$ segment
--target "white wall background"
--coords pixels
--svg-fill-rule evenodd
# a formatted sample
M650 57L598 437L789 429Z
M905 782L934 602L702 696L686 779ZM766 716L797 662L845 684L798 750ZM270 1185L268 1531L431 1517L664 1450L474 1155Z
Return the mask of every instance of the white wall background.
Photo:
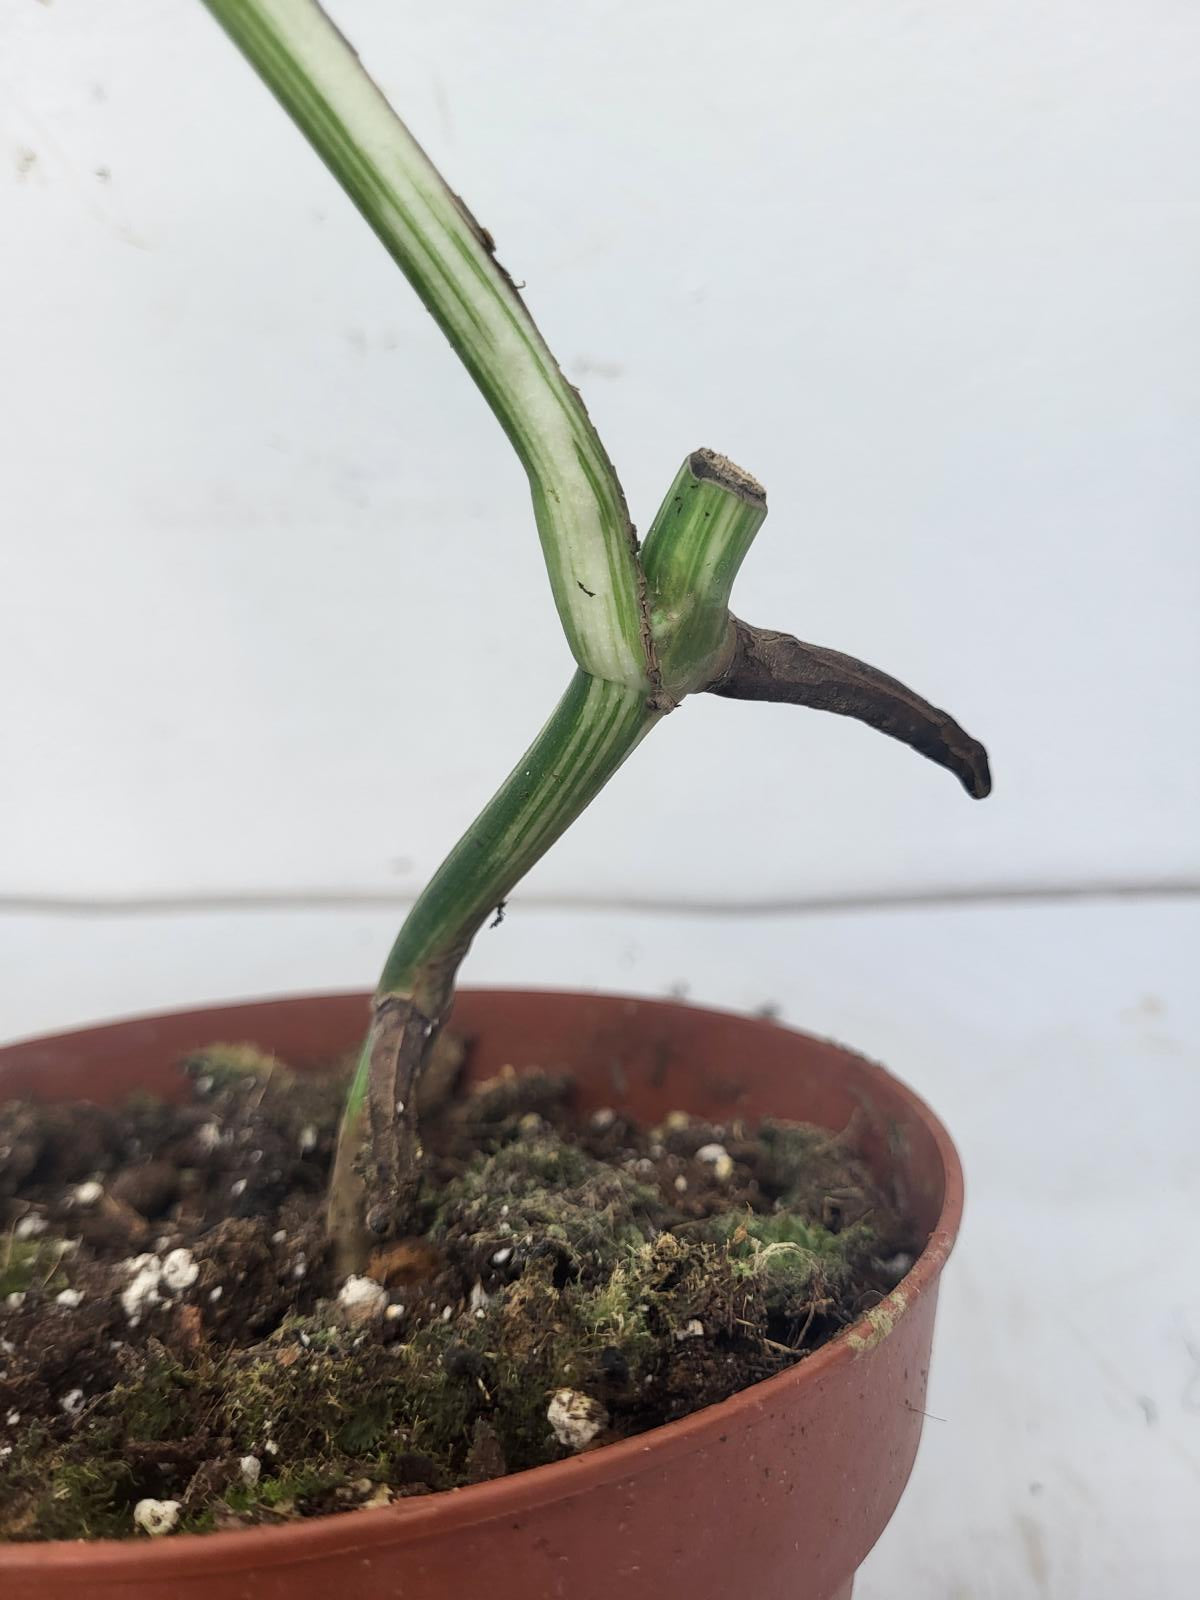
M736 898L1198 874L1196 738L1200 382L1194 301L1200 257L1200 7L1171 0L913 0L600 3L340 1L333 9L411 124L487 224L600 424L643 527L686 449L709 443L739 458L767 482L773 511L736 596L742 614L875 659L954 711L992 746L998 788L986 808L966 803L951 779L859 727L805 713L696 700L670 721L530 883L532 894ZM117 895L309 888L413 890L525 746L567 675L519 468L402 278L194 0L4 0L0 6L3 559L0 635L5 767L0 887L9 894Z
M950 708L992 747L996 795L972 806L949 777L856 724L700 698L671 718L532 879L468 966L474 981L596 985L758 1007L868 1049L927 1092L959 1138L970 1182L967 1228L946 1282L925 1445L909 1497L861 1577L864 1600L1191 1600L1199 1558L1200 1302L1189 1263L1200 1206L1200 1012L1196 1002L1200 466L1200 5L1194 0L574 0L341 0L332 8L419 136L488 226L606 437L643 527L685 450L724 448L767 482L773 512L738 587L742 614L866 656ZM481 402L374 241L193 0L0 0L0 1038L190 1000L372 981L397 913L364 902L411 895L541 722L567 674L521 477ZM1157 885L1158 895L1047 906L1033 891ZM854 900L854 913L764 916L772 906ZM887 911L878 901L951 895L980 904ZM696 916L696 902L741 906L744 915Z

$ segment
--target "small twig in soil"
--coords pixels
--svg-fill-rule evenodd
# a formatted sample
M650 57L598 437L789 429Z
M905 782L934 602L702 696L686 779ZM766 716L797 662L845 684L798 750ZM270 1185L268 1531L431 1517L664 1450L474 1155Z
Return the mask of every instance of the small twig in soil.
M71 1241L65 1239L58 1242L57 1252L51 1265L42 1280L40 1287L43 1289L49 1284L65 1257L73 1247Z
M250 1104L253 1109L260 1107L272 1079L277 1063L277 1057L272 1054L269 1059L267 1070L263 1075L260 1086L255 1097L251 1099Z
M801 1353L799 1349L790 1345L778 1342L764 1335L759 1335L760 1341L765 1347L784 1353L793 1354ZM739 1325L752 1330L756 1329L756 1324L751 1321L739 1317L733 1320Z
M797 1346L802 1347L810 1329L816 1313L818 1302L814 1299L809 1301L808 1313L803 1325L796 1336ZM822 1303L827 1305L828 1301Z

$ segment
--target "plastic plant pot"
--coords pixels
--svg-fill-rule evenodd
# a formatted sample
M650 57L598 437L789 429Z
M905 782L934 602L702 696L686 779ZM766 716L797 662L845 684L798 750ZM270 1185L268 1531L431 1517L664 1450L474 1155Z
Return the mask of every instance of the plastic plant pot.
M885 1527L908 1480L921 1432L938 1281L958 1229L964 1188L957 1154L945 1130L921 1101L880 1067L840 1047L769 1022L664 1002L582 994L467 990L458 997L453 1026L472 1041L468 1073L484 1078L508 1064L572 1071L583 1110L610 1106L651 1122L678 1108L715 1121L773 1115L842 1130L854 1116L858 1146L877 1176L886 1177L927 1241L908 1275L884 1301L796 1366L685 1419L576 1457L476 1486L277 1528L149 1539L0 1546L0 1594L7 1600L312 1600L342 1593L357 1600L617 1600L660 1600L664 1592L697 1600L849 1600L856 1570ZM177 1064L182 1053L217 1040L249 1040L301 1068L330 1060L360 1039L367 1011L362 995L325 995L228 1006L126 1021L0 1048L0 1098L118 1102L135 1089L174 1099L187 1092Z

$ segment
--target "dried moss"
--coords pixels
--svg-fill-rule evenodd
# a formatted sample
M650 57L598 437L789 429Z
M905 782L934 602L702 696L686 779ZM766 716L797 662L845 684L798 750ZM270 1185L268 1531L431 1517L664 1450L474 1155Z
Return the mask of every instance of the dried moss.
M14 1294L24 1294L37 1284L49 1291L64 1288L67 1280L61 1269L63 1258L71 1248L68 1241L47 1236L26 1240L17 1239L10 1234L0 1242L0 1302Z
M466 1172L440 1190L428 1237L439 1243L471 1239L493 1256L507 1250L516 1270L531 1258L558 1256L571 1276L609 1271L624 1250L641 1244L666 1219L660 1196L621 1170L594 1159L547 1128L537 1128L471 1163Z
M279 1064L277 1058L248 1043L214 1043L185 1057L182 1063L185 1071L196 1080L208 1080L202 1092L209 1093L225 1087L243 1084L248 1079L271 1078Z

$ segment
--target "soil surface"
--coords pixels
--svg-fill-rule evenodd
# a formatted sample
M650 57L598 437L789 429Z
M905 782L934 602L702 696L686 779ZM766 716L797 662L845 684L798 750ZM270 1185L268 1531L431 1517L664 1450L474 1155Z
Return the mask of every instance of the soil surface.
M702 1408L801 1359L889 1292L912 1263L916 1241L840 1134L782 1122L712 1126L675 1113L657 1128L638 1128L613 1111L574 1114L571 1081L533 1070L457 1091L458 1050L448 1041L426 1083L423 1134L428 1154L423 1233L381 1249L363 1278L334 1281L323 1233L323 1202L346 1071L301 1076L246 1045L216 1046L184 1062L191 1097L181 1106L136 1099L117 1111L88 1104L0 1106L0 1539L146 1536L285 1522L478 1482L629 1436Z

